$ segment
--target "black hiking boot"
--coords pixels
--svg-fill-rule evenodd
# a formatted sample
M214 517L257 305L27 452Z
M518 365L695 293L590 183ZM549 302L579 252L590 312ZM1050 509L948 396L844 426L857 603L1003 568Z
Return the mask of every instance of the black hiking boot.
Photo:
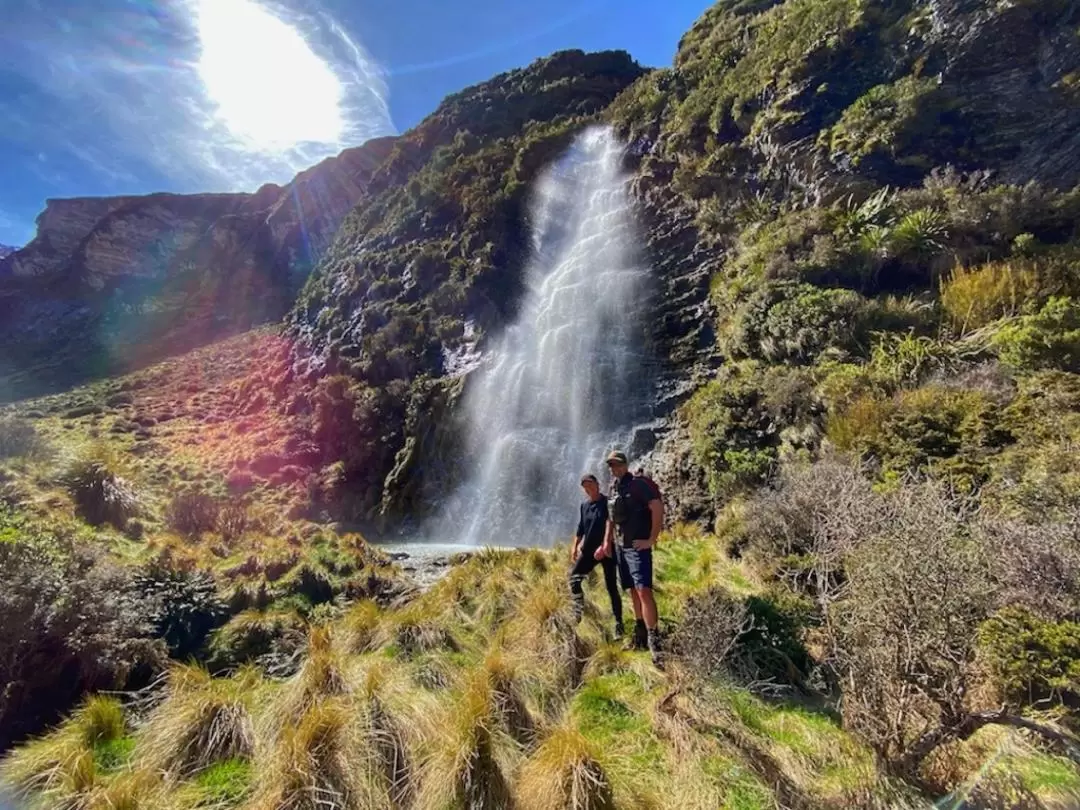
M652 629L647 631L647 642L653 665L662 670L664 661L662 648L658 629Z
M636 620L632 634L627 639L623 649L627 651L639 651L647 649L647 629L643 620Z
M616 641L622 640L624 638L625 632L624 626L622 620L617 620L614 626L614 632L613 639Z

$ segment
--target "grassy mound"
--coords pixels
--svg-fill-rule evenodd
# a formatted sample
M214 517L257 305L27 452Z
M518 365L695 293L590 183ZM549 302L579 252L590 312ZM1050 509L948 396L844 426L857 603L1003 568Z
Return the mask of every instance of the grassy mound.
M55 731L15 750L3 763L3 780L27 798L49 807L132 806L243 808L523 808L721 808L930 806L879 771L871 750L842 729L827 705L792 687L767 700L726 674L700 676L693 658L675 655L665 673L653 668L645 654L622 652L604 637L603 589L593 582L585 621L572 624L560 550L546 555L529 552L480 552L410 604L392 610L361 601L339 619L313 627L298 671L286 678L267 678L247 669L219 678L191 666L174 669L151 709L95 697ZM765 597L754 571L717 553L721 540L682 530L663 535L657 570L670 631L703 593ZM1074 771L1015 732L996 732L944 753L935 768L951 768L953 782L978 784L980 775L993 769L1021 775L1027 791L1046 802L1063 801L1080 783ZM454 639L454 644L402 644L402 628L426 627L423 637ZM491 592L506 604L492 612Z

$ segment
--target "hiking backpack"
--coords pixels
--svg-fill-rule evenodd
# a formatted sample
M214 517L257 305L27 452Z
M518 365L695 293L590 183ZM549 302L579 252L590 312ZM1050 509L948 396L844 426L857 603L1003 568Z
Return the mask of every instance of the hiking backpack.
M630 519L632 507L627 501L633 500L633 496L622 497L619 493L617 481L612 494L610 506L612 521L617 524L624 523ZM660 488L651 477L640 472L633 475L634 480L643 482L653 497L662 501L662 496ZM639 503L638 508L648 512L647 503Z

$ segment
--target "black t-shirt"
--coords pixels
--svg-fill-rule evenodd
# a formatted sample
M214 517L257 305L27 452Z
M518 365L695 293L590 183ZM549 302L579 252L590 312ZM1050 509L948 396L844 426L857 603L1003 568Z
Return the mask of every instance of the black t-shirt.
M617 525L618 536L624 546L628 546L637 540L649 540L651 532L652 515L648 505L654 498L653 492L643 480L628 473L614 483L612 495L630 499L629 519L624 523Z
M580 515L576 535L583 538L582 545L582 553L595 552L603 543L608 517L608 502L604 496L595 501L585 501L580 506Z

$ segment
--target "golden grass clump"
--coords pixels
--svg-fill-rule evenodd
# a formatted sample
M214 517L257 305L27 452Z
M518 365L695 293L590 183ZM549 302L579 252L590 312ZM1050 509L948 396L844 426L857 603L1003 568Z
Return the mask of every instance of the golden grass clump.
M426 707L422 698L409 691L407 676L389 660L371 661L360 677L359 693L362 700L359 713L359 731L362 743L369 752L367 773L369 782L381 801L391 807L409 806L414 798L417 780L414 753L425 733L424 720Z
M576 729L564 726L553 730L523 767L517 786L521 810L615 810L615 801L612 786L591 743Z
M213 678L203 669L191 666L175 666L170 675L168 695L162 704L152 713L140 738L140 752L142 760L149 769L182 778L201 772L215 763L231 759L248 759L254 754L256 741L255 725L251 710L260 686L260 676L253 670L243 670L232 678Z
M591 653L589 645L579 634L570 609L569 600L564 581L553 572L534 584L521 601L516 613L507 623L508 652L514 656L550 697L557 699L566 698L581 684L586 663Z
M268 716L271 726L271 733L291 723L297 722L324 698L348 696L355 690L350 675L350 667L347 654L335 644L332 628L327 625L316 625L310 629L306 659L300 669L287 683L280 698L271 709Z
M55 732L25 744L10 754L0 767L0 781L26 796L35 795L48 798L48 807L63 808L82 807L89 794L98 784L101 769L97 760L103 746L120 740L126 735L127 727L123 709L119 701L110 697L94 696L89 698L76 713Z
M534 744L538 735L537 723L529 709L520 669L501 647L495 647L486 657L482 665L482 670L488 677L498 717L510 735L519 745L530 747Z
M404 656L414 656L421 653L442 650L457 650L459 645L451 632L444 624L445 618L442 614L442 606L433 598L418 600L397 611L388 614L381 623L376 637L379 646L395 646Z
M350 607L340 623L345 648L352 653L364 653L373 650L377 645L378 630L381 617L380 609L372 600L360 600Z
M1040 284L1039 275L1034 265L1029 262L1011 260L994 262L971 268L958 266L942 280L940 294L941 304L951 326L962 334L978 329L1002 318L1020 314L1024 305L1037 294Z
M492 687L489 673L481 669L468 676L462 688L444 708L438 733L430 739L422 771L421 789L416 804L418 810L512 810L516 805L507 779L517 759L518 749L501 724L497 707L497 697Z
M182 806L170 800L163 788L162 782L152 774L145 771L120 774L91 793L83 806L86 810L172 810L182 810Z
M348 699L338 697L323 699L311 706L299 721L282 729L281 735L271 754L259 765L255 796L247 810L367 810L377 804L363 778L366 767L367 750L358 736L355 708Z

